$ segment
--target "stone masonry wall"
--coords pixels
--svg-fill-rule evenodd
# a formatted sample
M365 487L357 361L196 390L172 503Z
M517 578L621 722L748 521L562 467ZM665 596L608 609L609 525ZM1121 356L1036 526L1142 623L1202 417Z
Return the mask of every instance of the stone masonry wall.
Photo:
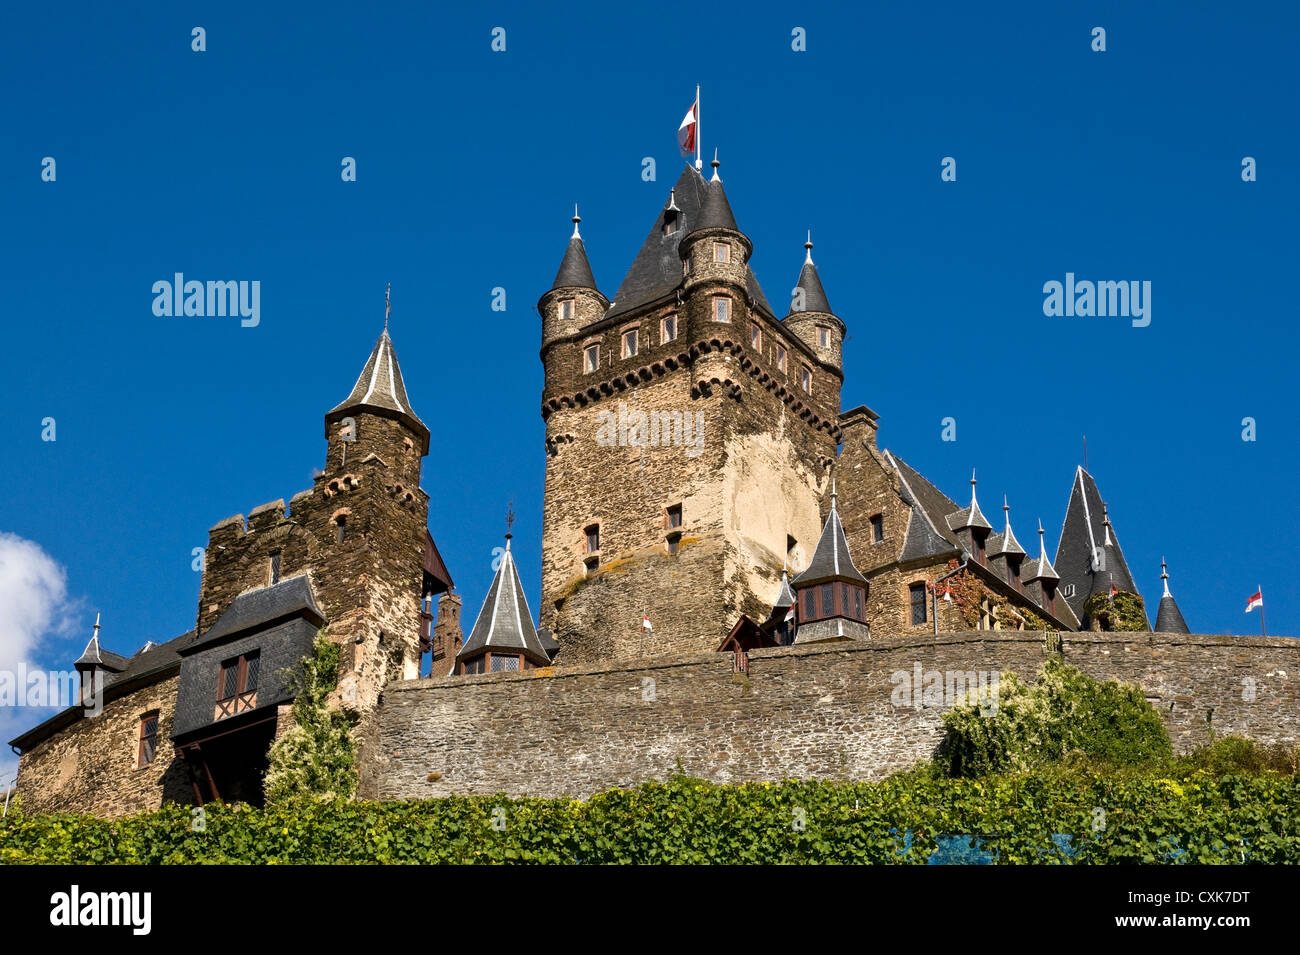
M179 676L174 676L106 704L101 715L80 719L56 735L21 755L17 788L25 813L82 812L111 818L159 808L164 802L192 803L192 788L182 759L176 757L170 740ZM156 755L152 765L137 768L140 718L154 709L159 712Z
M930 757L941 738L941 706L898 706L890 699L902 683L891 679L896 672L997 670L1033 677L1048 652L1042 632L966 632L765 650L752 653L748 676L732 673L732 654L704 653L645 660L638 664L580 667L402 682L388 686L381 711L379 786L366 794L386 799L497 792L582 798L609 787L628 786L681 771L718 782L804 778L877 779ZM1211 724L1217 734L1243 734L1265 742L1300 740L1300 640L1232 637L1086 633L1062 635L1064 659L1097 677L1137 682L1161 713L1179 751L1206 741Z

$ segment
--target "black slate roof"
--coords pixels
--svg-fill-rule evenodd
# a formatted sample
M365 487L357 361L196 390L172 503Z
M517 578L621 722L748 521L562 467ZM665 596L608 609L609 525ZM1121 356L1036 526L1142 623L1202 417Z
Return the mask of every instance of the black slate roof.
M899 558L902 562L959 553L962 545L948 526L944 516L956 509L955 503L940 491L934 485L890 451L884 451L885 457L900 475L900 493L911 508L906 534Z
M682 262L678 249L682 239L700 226L704 212L703 208L710 186L691 165L687 165L673 188L670 200L676 204L676 229L667 235L663 233L664 213L669 207L667 202L658 212L641 248L617 290L606 317L622 314L668 295L683 283ZM769 316L776 318L752 270L747 268L746 285L749 298ZM726 216L731 216L730 208L723 193L720 202L716 198L708 215L724 215L718 209L726 203ZM732 216L730 228L738 230Z
M1112 582L1118 590L1138 593L1112 525L1109 529L1110 544L1106 545L1105 508L1094 478L1080 466L1076 471L1055 561L1064 588L1074 585L1073 596L1066 598L1077 616L1082 618L1084 605L1093 592L1109 593ZM1093 551L1100 551L1104 557L1106 570L1094 573Z
M1159 602L1156 623L1154 630L1160 633L1168 633L1189 634L1190 631L1172 595L1165 593Z
M184 654L191 653L239 633L244 633L295 616L306 616L318 627L326 620L315 599L308 577L304 574L283 580L271 586L246 592L236 597L213 625L198 639L185 648Z
M412 409L393 344L385 328L370 355L350 394L326 415L326 437L330 438L327 426L353 412L366 411L398 419L423 437L422 455L428 452L430 431Z
M866 579L855 566L850 555L846 537L837 509L833 493L831 509L816 548L807 568L790 582L794 588L798 588L833 579L851 580L865 583Z
M521 652L536 663L543 666L550 665L550 655L541 641L535 627L507 540L507 546L495 576L469 636L457 655L457 660L466 660L487 651L503 650Z
M126 668L128 658L102 649L97 635L94 635L88 643L81 656L75 661L74 665L101 667L109 671L120 672Z
M584 242L576 232L570 239L551 289L571 287L584 288L598 290L585 250Z
M802 267L797 284L804 292L804 307L802 311L814 312L833 313L809 250L809 253ZM794 301L792 297L790 314L795 314L793 307Z
M1006 521L1004 532L992 536L988 541L987 552L990 557L1009 556L1025 556L1026 552L1015 537L1011 527L1009 516L1009 509L1004 505Z
M698 219L691 228L691 232L717 228L739 231L722 183L715 173L715 178L706 184L706 188Z

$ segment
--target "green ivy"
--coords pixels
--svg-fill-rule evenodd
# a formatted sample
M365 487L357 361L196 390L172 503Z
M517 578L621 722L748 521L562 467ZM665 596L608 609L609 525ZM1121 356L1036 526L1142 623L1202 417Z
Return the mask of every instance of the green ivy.
M1104 632L1145 632L1150 629L1145 610L1143 598L1136 593L1119 591L1113 597L1107 592L1094 593L1085 603L1083 610L1084 621L1096 621Z
M205 807L201 826L190 808L176 806L111 822L84 816L14 814L0 822L0 863L78 864L529 863L923 864L941 848L978 839L979 852L997 863L1300 863L1300 777L1272 773L1214 775L1203 770L1168 776L1164 771L1105 771L1061 768L975 780L945 779L923 769L872 783L794 782L719 786L688 778L601 793L588 800L463 797L387 803L341 800L273 804L265 809L215 804Z

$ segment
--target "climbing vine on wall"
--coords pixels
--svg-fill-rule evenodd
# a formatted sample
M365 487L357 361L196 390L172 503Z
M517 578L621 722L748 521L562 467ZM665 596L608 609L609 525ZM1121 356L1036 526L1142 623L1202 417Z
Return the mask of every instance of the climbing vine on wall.
M1139 594L1120 590L1111 601L1110 594L1105 592L1093 594L1084 604L1084 616L1086 620L1098 623L1103 631L1112 632L1143 632L1149 629L1143 600Z

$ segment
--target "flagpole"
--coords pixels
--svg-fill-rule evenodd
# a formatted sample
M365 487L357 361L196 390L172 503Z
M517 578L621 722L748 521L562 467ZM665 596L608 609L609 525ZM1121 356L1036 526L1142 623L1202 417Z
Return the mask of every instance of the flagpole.
M1261 599L1259 608L1261 612L1261 635L1266 638L1267 634L1266 633L1265 618L1264 614L1265 610L1262 600L1262 586L1257 591L1260 595Z
M701 133L702 127L701 122L700 87L697 83L696 116L696 152L695 167L698 173L702 168L701 149Z

